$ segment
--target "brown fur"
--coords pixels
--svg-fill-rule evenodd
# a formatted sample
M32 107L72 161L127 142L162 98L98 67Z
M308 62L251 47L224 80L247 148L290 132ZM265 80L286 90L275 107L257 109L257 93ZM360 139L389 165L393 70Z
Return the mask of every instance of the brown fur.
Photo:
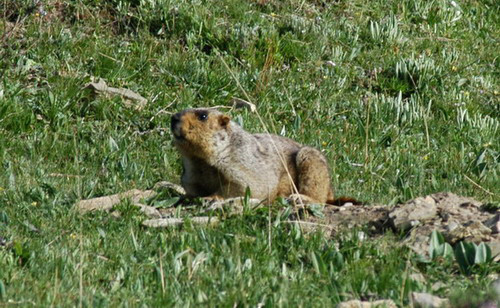
M181 180L182 185L185 189L188 197L211 197L226 198L244 196L246 189L250 188L252 198L272 200L279 196L286 197L293 195L308 203L316 202L320 203L333 202L333 192L330 185L330 177L327 161L320 151L310 147L301 145L293 140L275 135L265 134L251 134L245 131L226 115L213 109L188 109L176 114L172 118L171 128L174 136L174 144L181 154L184 170ZM295 194L298 190L299 195Z

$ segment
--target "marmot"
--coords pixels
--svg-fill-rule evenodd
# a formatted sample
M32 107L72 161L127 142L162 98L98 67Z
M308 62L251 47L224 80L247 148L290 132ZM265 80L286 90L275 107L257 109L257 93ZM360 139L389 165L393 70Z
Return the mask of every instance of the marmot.
M182 111L173 115L171 119L171 128L174 138L174 144L181 154L184 170L180 181L185 190L187 198L196 197L227 198L243 196L249 187L252 198L271 201L278 197L299 197L305 203L335 203L330 182L329 168L325 157L316 149L302 145L288 138L270 134L251 134L232 121L229 116L214 109L195 108Z

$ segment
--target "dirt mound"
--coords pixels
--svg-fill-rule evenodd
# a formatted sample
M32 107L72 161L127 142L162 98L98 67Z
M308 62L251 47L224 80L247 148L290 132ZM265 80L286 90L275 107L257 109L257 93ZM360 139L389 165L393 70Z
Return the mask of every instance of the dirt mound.
M419 254L426 255L428 251L429 237L433 230L441 232L448 243L453 244L463 240L476 243L486 242L492 250L493 255L498 257L500 253L500 213L498 209L490 210L480 202L473 199L446 192L433 194L425 197L419 197L394 207L379 205L372 206L368 205L354 205L350 204L340 207L329 206L324 209L323 213L325 217L321 218L315 217L307 217L302 220L320 225L328 225L330 230L337 231L345 227L362 226L369 226L369 230L374 234L379 234L389 229L397 233L406 235L405 242Z

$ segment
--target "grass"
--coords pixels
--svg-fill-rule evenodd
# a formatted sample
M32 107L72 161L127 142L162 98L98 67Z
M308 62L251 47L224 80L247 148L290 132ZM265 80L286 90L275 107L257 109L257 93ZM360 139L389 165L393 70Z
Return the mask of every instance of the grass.
M110 194L133 188L149 188L161 180L179 181L180 167L178 156L170 144L169 114L186 107L229 105L232 97L245 97L223 61L255 102L270 131L322 149L331 164L333 185L338 193L370 202L391 204L438 191L450 191L488 202L498 202L500 88L498 59L499 7L495 1L252 1L99 1L40 1L38 6L27 0L0 0L0 237L15 246L0 248L0 303L43 306L154 306L159 305L264 306L326 306L351 298L371 299L388 298L403 306L410 304L409 291L425 291L463 301L457 294L479 290L479 296L488 297L487 288L498 265L476 268L471 277L461 275L456 264L444 262L420 263L411 251L394 243L396 235L361 242L355 230L329 237L305 234L281 222L277 204L269 230L267 212L257 211L223 221L219 226L204 228L191 226L177 230L153 230L141 228L142 214L130 210L121 220L102 213L79 216L71 209L76 200ZM124 106L122 99L92 95L83 85L100 77L112 86L129 88L150 100L142 112ZM255 115L237 109L230 114L250 132L264 131ZM408 278L412 272L424 273L425 284ZM444 282L444 288L432 290L433 283Z

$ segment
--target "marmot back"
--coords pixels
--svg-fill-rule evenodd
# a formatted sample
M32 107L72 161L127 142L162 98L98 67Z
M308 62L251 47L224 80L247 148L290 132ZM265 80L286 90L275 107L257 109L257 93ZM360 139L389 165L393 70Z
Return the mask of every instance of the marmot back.
M212 109L197 108L184 110L172 116L171 127L174 138L174 144L181 154L184 169L181 181L188 197L202 197L225 198L244 196L248 186L253 198L272 201L278 196L287 197L298 192L303 201L325 203L333 200L327 161L323 155L316 149L302 145L290 139L270 134L250 134L244 130L227 115Z

